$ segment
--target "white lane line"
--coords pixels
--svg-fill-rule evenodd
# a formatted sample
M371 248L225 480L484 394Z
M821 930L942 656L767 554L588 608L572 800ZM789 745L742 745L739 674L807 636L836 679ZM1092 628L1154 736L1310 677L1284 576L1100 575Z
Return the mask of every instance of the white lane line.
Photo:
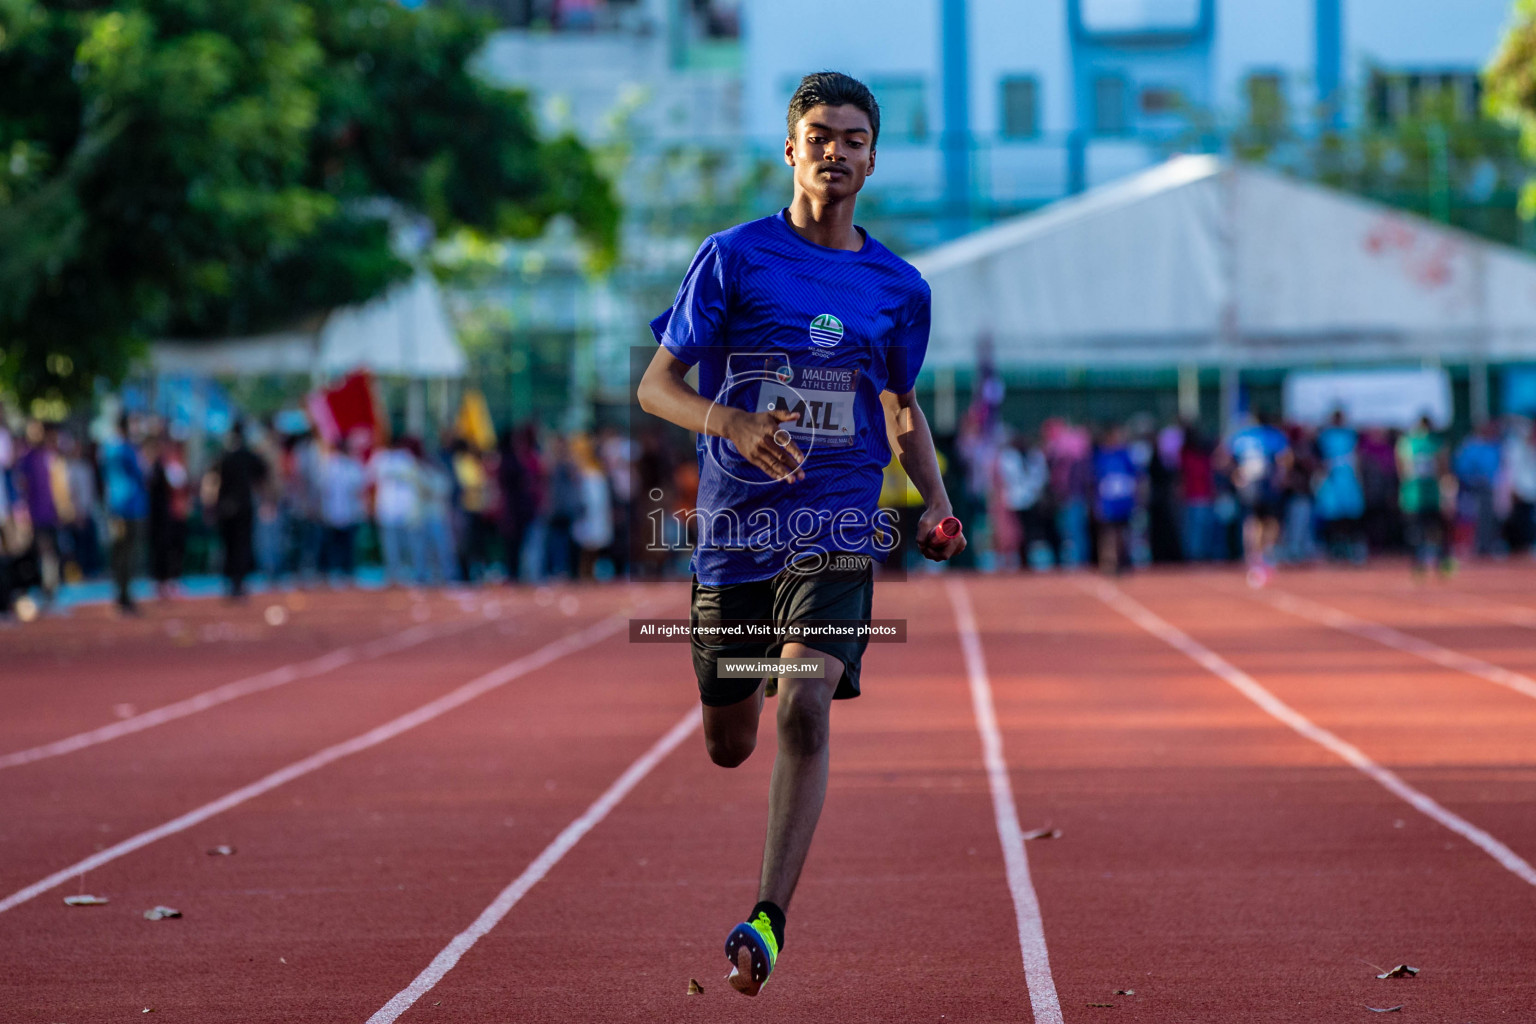
M1536 679L1399 631L1385 625L1360 618L1335 608L1279 591L1256 594L1261 599L1284 612L1414 655L1451 670L1464 672L1508 688L1536 700Z
M1103 602L1222 679L1277 720L1331 752L1428 817L1468 840L1526 883L1536 886L1536 868L1495 838L1403 781L1397 774L1373 761L1363 751L1301 715L1241 670L1109 584L1097 581L1084 585Z
M1419 592L1414 595L1422 598L1432 606L1455 608L1493 620L1530 629L1536 629L1536 609L1456 592L1430 594Z
M949 580L947 585L967 670L972 699L1008 881L1014 905L1023 966L1035 1024L1061 1024L1063 1017L1051 970L1040 907L1032 881L993 700L978 629L968 592L961 581Z
M449 626L419 626L361 645L347 645L307 661L286 665L219 686L173 703L103 726L35 747L0 755L0 769L15 767L70 753L183 718L237 699L303 679L322 675L354 662L397 652L436 637L450 635L483 623L471 622Z
M365 733L301 759L250 784L154 828L141 833L56 872L0 900L0 914L76 877L171 835L179 833L221 813L341 759L383 743L463 705L523 675L543 667L567 655L597 643L627 627L627 618L619 614L555 641L468 682L442 696Z
M589 832L595 827L666 757L698 726L701 717L696 709L691 710L625 771L584 813L565 828L516 879L500 892L470 926L453 938L412 982L369 1018L368 1024L392 1024L454 968L464 954L499 924L520 900Z

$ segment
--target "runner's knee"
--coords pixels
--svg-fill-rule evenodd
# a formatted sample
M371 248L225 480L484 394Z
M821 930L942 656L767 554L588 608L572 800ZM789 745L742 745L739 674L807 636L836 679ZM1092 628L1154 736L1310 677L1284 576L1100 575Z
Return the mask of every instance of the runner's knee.
M757 719L761 698L719 708L704 706L703 711L706 749L711 760L720 767L733 768L747 760L755 749L757 736Z
M781 686L778 711L778 726L781 746L800 754L812 754L821 752L828 740L830 701L833 687L825 685L824 681L786 680Z
M748 759L755 749L756 737L749 735L706 735L706 746L709 757L718 766L729 768L737 767Z

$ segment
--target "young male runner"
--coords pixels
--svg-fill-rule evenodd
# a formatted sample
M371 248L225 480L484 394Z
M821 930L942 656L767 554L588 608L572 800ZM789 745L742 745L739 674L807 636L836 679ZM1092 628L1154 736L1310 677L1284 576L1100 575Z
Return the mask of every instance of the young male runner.
M873 559L893 545L893 526L875 518L882 474L893 448L927 505L918 525L921 552L942 561L964 549L964 537L940 540L932 531L951 512L927 423L913 392L929 334L929 290L917 271L853 224L856 196L874 167L880 110L867 87L844 74L825 72L804 77L789 104L784 157L794 171L794 194L789 208L705 239L670 309L651 324L660 345L637 391L643 409L699 434L698 538L692 559L693 662L700 690L706 746L714 763L735 768L753 752L764 699L777 685L779 743L771 780L767 833L756 906L725 942L732 987L755 996L765 983L784 944L785 915L807 854L827 788L830 701L859 695L860 661L868 637L809 637L803 642L701 636L699 624L766 619L779 628L832 621L868 622L871 612ZM825 658L823 679L785 674L779 679L733 677L719 671L719 659L776 657L787 659ZM683 377L696 364L699 369L697 392Z

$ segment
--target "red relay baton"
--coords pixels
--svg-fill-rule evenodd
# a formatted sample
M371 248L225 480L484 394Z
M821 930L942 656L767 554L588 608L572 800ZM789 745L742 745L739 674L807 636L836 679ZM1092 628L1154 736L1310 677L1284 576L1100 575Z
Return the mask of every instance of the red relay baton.
M959 519L953 516L944 518L930 533L927 539L931 541L945 542L952 539L960 534L962 530L962 525Z

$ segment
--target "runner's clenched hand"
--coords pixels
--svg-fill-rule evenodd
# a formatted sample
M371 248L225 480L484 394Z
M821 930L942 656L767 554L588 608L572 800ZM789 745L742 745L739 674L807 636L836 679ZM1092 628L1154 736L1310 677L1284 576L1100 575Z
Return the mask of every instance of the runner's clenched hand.
M958 554L966 548L967 542L962 532L946 540L937 535L936 528L944 519L952 514L947 505L942 507L929 507L920 518L917 528L917 545L920 552L927 558L934 561L945 561Z
M780 424L799 421L800 413L779 409L774 409L760 413L741 412L731 420L725 436L738 450L743 457L773 478L793 483L804 479L804 472L800 467L804 460L804 456Z

